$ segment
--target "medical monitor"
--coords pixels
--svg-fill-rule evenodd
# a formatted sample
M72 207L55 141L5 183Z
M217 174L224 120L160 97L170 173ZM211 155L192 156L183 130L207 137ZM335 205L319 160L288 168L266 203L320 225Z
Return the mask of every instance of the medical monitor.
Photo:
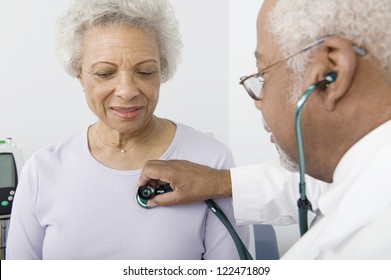
M14 197L18 182L18 178L22 165L22 156L21 151L16 148L12 143L12 141L0 141L0 217L1 219L9 217L11 213L12 205Z
M1 154L0 155L0 188L8 188L13 187L15 188L17 184L17 176L16 165L14 157L12 153L3 153Z

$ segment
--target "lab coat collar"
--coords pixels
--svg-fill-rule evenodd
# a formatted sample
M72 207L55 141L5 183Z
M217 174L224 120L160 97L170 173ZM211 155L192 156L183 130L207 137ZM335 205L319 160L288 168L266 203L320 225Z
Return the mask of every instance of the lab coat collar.
M345 242L358 231L363 228L380 214L385 212L390 207L391 201L391 176L389 167L389 163L391 152L391 121L388 121L371 132L359 141L343 156L336 169L333 183L329 185L328 189L321 195L318 201L318 205L321 212L324 216L314 227L317 231L322 241L321 247L317 249L319 252L330 251L328 248L336 248Z
M390 120L375 129L361 139L347 151L338 164L334 174L334 180L325 193L319 198L319 207L322 213L325 215L336 207L336 203L341 202L347 191L353 191L357 192L361 190L354 190L358 177L362 175L363 172L367 172L368 166L379 153L381 153L383 147L391 146L391 120ZM367 189L363 190L363 194L370 192L373 186L367 186ZM384 172L384 170L379 172Z

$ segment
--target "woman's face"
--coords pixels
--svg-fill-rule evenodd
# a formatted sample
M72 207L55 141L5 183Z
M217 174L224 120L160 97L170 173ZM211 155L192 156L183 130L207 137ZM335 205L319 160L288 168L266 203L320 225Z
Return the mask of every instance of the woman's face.
M113 26L111 27L94 27L86 32L83 42L82 62L81 73L79 78L84 88L88 105L92 111L108 128L113 129L121 133L134 134L141 133L152 117L158 101L161 78L161 67L159 47L156 36L151 32L147 32L142 29L126 26Z

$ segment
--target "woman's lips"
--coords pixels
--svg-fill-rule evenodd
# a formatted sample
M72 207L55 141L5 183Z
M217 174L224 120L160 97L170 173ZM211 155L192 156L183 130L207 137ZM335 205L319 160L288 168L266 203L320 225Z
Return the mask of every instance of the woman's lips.
M140 114L143 107L141 106L124 107L122 106L112 106L114 107L110 107L113 111L115 115L122 119L127 119L125 120L133 119L137 118Z

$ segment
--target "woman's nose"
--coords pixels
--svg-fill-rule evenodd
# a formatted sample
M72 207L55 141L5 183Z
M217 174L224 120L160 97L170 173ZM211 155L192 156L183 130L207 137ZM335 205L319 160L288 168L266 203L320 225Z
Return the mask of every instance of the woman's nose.
M120 76L117 83L115 92L114 94L119 97L125 101L128 101L132 99L140 94L139 87L138 89L137 84L132 74L128 72L122 72Z

